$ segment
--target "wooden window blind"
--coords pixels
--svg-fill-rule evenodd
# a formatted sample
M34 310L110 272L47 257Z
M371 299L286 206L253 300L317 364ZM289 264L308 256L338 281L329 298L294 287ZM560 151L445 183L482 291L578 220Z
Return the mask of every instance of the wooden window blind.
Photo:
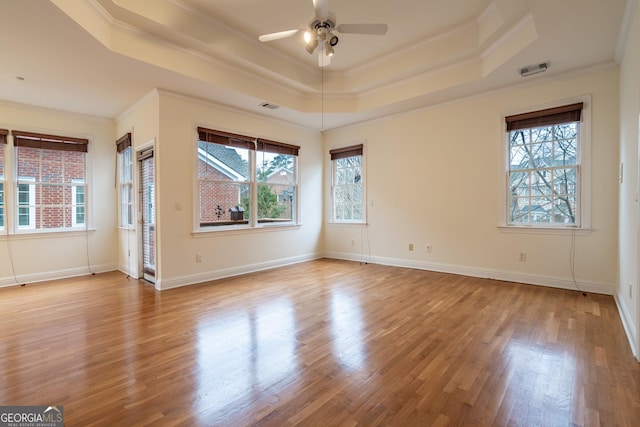
M132 143L131 142L131 133L126 133L126 134L119 138L116 142L117 152L119 153L123 152L126 148L131 147Z
M331 160L333 160L361 155L363 155L363 144L362 144L330 150Z
M564 123L577 122L581 120L581 115L583 107L583 102L541 110L515 115L505 117L507 132L524 129L531 128L555 125Z
M255 138L247 136L236 134L199 127L197 128L199 141L214 143L233 147L254 150L256 149Z
M14 145L20 147L26 147L46 149L66 151L87 152L89 140L87 139L52 135L12 130L12 134L14 137Z
M257 141L257 150L260 151L297 156L299 152L300 147L298 146L283 143L259 138Z

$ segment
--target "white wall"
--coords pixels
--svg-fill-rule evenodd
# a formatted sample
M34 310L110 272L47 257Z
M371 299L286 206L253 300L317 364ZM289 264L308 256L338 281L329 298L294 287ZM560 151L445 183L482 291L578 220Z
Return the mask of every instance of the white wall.
M154 89L142 98L117 118L117 128L116 139L130 132L132 140L133 159L134 207L133 229L120 228L119 215L116 220L118 239L118 269L134 278L142 277L140 266L139 227L138 222L137 189L138 165L135 159L135 154L141 147L145 148L156 141L159 133L159 93ZM118 204L120 200L117 195L113 202ZM118 205L115 211L119 211ZM115 141L113 147L115 151Z
M164 289L316 258L322 255L322 146L319 132L270 119L160 91L160 131L156 146L157 220L159 255L156 287ZM205 127L275 140L301 146L299 160L302 226L293 228L271 228L267 231L217 232L194 234L194 175L197 126ZM196 254L202 254L203 263L196 263Z
M90 231L57 232L12 235L0 234L0 286L20 284L112 270L116 268L117 253L115 227L114 190L114 142L115 126L112 120L0 101L0 128L84 137L90 138L88 164L89 199L88 214L92 219ZM5 148L6 164L13 160L13 147L9 144ZM7 206L7 215L13 214L11 207Z
M505 232L498 229L503 198L504 115L515 110L525 111L549 103L591 94L592 120L592 233L576 235L575 277L583 290L614 294L617 280L617 211L618 70L613 68L582 74L532 80L528 84L412 112L369 123L328 132L324 151L325 191L325 218L330 219L330 168L329 149L364 141L367 167L368 228L327 224L325 230L326 253L333 257L428 269L570 288L574 287L569 259L572 236L567 233L530 234ZM526 262L519 262L519 252L527 252ZM431 244L432 253L426 253L426 244ZM408 250L409 242L414 244L414 252Z
M638 260L640 256L639 250L638 229L639 217L638 202L639 180L638 159L640 99L640 7L636 7L632 15L630 28L620 70L620 160L624 166L624 179L620 186L619 223L619 287L615 295L624 325L637 357L640 353L640 311L638 293L640 289L638 285Z

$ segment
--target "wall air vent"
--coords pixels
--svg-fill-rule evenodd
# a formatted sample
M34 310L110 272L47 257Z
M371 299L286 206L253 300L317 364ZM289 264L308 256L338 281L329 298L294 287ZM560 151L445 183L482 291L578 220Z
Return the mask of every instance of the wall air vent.
M543 62L545 63L541 63L524 67L519 70L521 76L524 77L530 76L536 74L543 72L547 70L549 66L549 62Z
M259 104L260 107L266 108L271 110L275 110L280 108L280 106L278 105L266 102Z

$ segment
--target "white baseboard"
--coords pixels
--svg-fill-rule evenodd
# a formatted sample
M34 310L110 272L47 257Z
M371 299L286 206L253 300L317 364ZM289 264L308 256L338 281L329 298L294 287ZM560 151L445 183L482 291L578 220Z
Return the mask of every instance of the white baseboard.
M273 260L261 263L257 263L218 270L188 275L166 279L161 279L156 282L155 287L159 290L164 290L200 283L206 282L239 275L281 267L322 258L322 254L309 254Z
M371 256L362 256L357 254L334 252L326 252L325 257L330 258L386 265L455 274L474 277L485 278L520 283L544 286L557 288L609 295L614 295L617 287L613 284L582 280L578 281L578 290L572 278L557 277L488 269L458 265L433 263L405 259Z
M10 277L0 278L0 287L6 287L19 285L46 281L86 275L89 275L93 273L101 273L113 271L117 269L115 264L104 264L102 265L92 265L90 268L86 266L68 269L45 272L19 275L15 277Z
M624 301L619 298L617 294L614 297L620 316L622 324L630 344L632 352L636 360L640 362L640 356L638 353L638 341L637 343L638 332L634 322Z

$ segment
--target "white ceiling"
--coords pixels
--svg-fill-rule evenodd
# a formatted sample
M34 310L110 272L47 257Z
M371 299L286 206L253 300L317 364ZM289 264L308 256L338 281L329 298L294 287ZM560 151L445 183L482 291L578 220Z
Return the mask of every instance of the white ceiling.
M389 30L385 36L342 34L330 67L318 68L316 55L306 53L301 35L264 44L256 40L260 34L307 27L315 14L310 0L0 0L0 59L0 99L33 105L114 118L156 87L274 117L305 126L328 129L524 82L613 63L622 38L626 0L330 0L329 9L340 23L387 23ZM524 79L517 73L520 67L547 61L551 64L548 72ZM265 101L282 107L270 111L258 106Z

